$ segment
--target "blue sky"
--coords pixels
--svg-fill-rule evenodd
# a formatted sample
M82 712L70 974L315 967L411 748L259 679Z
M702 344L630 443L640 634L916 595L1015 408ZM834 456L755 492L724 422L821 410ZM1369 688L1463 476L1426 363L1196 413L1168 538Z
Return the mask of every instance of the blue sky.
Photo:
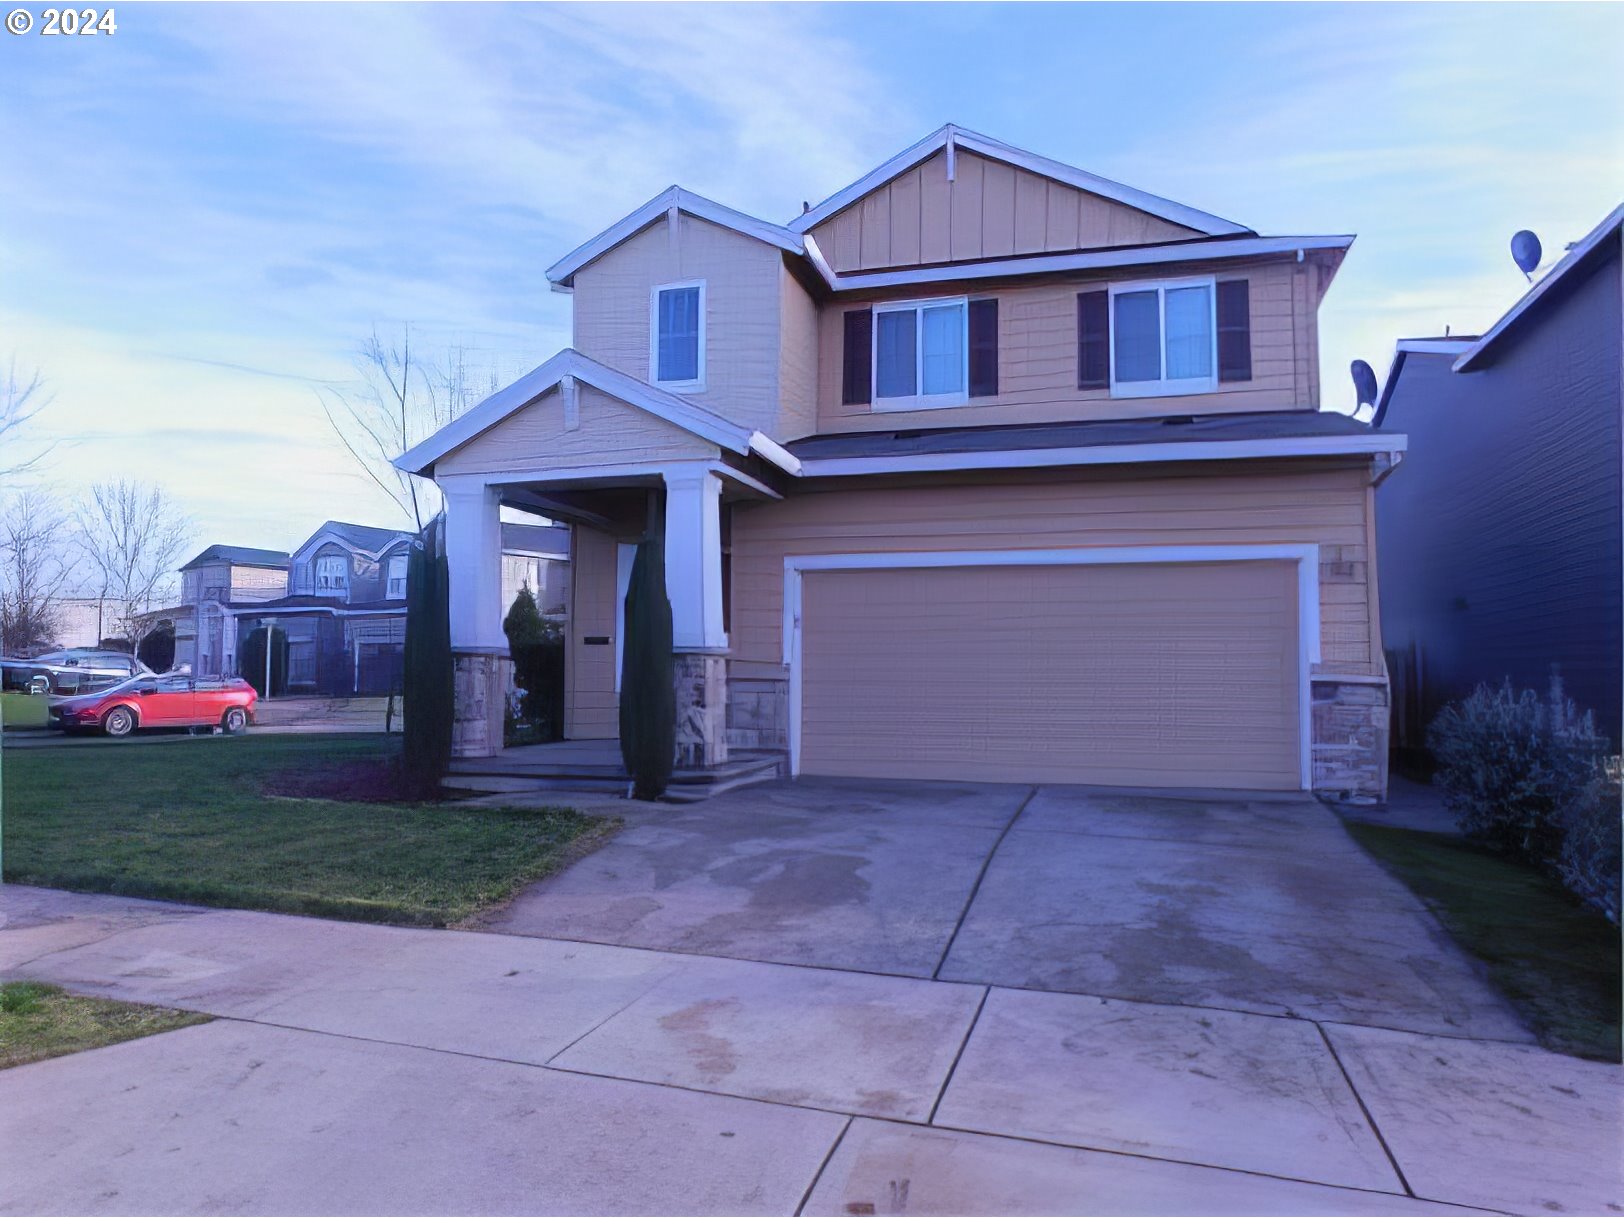
M672 182L781 222L947 120L1269 232L1360 235L1322 310L1325 401L1351 405L1347 362L1362 356L1383 372L1397 336L1486 328L1523 285L1505 250L1512 230L1533 227L1557 255L1624 198L1624 7L1613 5L579 5L120 4L114 37L0 37L0 351L42 371L55 398L35 437L62 440L47 476L64 491L125 472L162 481L197 522L197 540L290 548L326 517L404 524L332 439L315 391L353 380L354 351L370 331L411 323L424 347L457 343L509 378L568 343L569 298L549 293L542 270L560 255Z

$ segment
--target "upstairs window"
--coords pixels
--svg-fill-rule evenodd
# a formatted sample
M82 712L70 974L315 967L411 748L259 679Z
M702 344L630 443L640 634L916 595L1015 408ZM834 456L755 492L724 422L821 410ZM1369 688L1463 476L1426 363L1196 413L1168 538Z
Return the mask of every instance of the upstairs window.
M386 599L404 599L406 595L407 565L407 555L403 553L391 556L388 567Z
M341 555L326 555L317 557L314 564L315 576L315 590L318 595L348 595L348 559Z
M1217 340L1214 280L1200 279L1114 286L1110 290L1110 388L1115 397L1155 396L1210 392L1216 388Z
M875 410L913 409L961 404L967 399L968 362L967 299L957 299L875 305L873 321L873 401Z
M703 390L705 381L705 285L703 281L658 285L651 294L651 345L650 360L654 383L671 391L690 392Z

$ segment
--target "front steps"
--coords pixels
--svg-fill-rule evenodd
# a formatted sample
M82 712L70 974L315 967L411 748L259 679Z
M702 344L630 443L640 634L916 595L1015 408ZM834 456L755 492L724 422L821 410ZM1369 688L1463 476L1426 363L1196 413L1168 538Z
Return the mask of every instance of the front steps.
M535 756L513 756L520 750L512 750L492 758L454 758L444 786L488 794L525 794L555 791L625 796L630 780L621 764L568 758L553 760ZM787 758L778 752L736 750L729 761L720 766L698 769L676 769L662 801L692 804L732 789L777 778L785 771Z

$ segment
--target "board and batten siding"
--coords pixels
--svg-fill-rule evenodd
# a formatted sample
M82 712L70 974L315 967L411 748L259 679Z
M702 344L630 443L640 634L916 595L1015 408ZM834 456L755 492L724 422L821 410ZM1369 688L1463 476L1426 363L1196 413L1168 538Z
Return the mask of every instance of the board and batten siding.
M612 739L618 737L618 697L615 686L615 642L621 628L618 618L617 562L618 544L613 536L580 525L572 530L572 598L566 654L565 736L569 739ZM587 643L588 638L606 638L608 643Z
M659 285L697 280L705 281L705 389L683 395L744 426L778 435L781 312L785 308L782 281L786 274L779 248L688 215L679 213L676 235L664 217L579 270L574 277L574 347L586 356L650 383L651 292Z
M561 393L555 388L436 462L436 474L455 474L545 471L552 472L603 465L719 457L719 446L586 384L578 385L579 426L567 429Z
M841 273L1038 253L1149 244L1192 239L1203 234L1126 205L962 149L956 153L954 180L949 181L944 150L872 191L810 231L834 271Z
M868 298L839 298L822 307L819 331L818 431L837 432L1052 422L1318 408L1317 308L1326 271L1313 264L1283 260L1240 267L1216 263L1093 274L1038 284L948 285L936 290L891 291ZM1078 389L1078 293L1134 280L1154 280L1212 274L1220 280L1249 279L1252 379L1219 383L1211 394L1113 399L1108 389ZM843 404L844 313L902 295L912 298L965 295L998 299L998 393L959 406L910 411L874 411L870 403Z
M1383 668L1373 645L1367 468L1328 465L1290 468L1249 465L1221 474L1079 475L1066 471L1026 471L1017 482L989 475L942 484L867 489L850 484L775 502L734 505L732 521L732 672L746 678L783 676L782 615L785 556L898 551L965 551L1083 547L1314 543L1320 546L1321 661L1313 671L1379 677Z

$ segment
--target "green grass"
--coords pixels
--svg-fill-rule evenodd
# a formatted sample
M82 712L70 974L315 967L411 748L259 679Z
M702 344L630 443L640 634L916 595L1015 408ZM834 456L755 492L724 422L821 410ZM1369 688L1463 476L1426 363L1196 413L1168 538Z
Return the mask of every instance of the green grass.
M71 995L55 986L25 981L0 983L0 1069L129 1040L208 1021L210 1017L198 1013Z
M1557 882L1534 870L1490 853L1458 837L1351 822L1346 828L1363 847L1415 892L1433 910L1459 943L1486 964L1490 977L1529 1024L1545 1047L1577 1056L1615 1061L1620 1060L1620 943L1618 930L1573 900Z
M5 728L42 727L46 724L48 700L45 696L14 692L0 693L0 714L3 718Z
M357 920L423 925L456 924L584 852L612 832L614 823L561 808L494 808L454 804L365 803L267 797L261 787L276 772L376 760L399 752L399 737L324 735L206 737L166 747L133 745L12 751L4 761L4 878L10 882Z

